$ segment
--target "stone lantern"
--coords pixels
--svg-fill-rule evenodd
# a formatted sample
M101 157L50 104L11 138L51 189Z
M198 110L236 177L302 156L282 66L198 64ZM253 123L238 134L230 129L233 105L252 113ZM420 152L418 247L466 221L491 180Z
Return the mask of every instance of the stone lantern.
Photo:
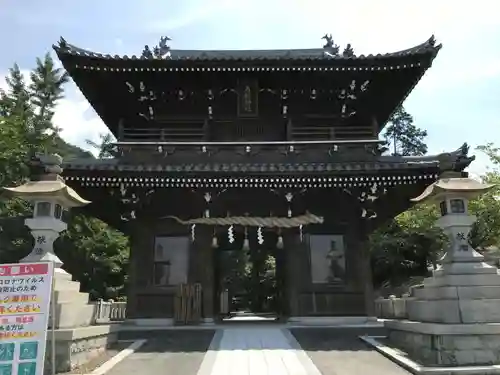
M430 186L419 196L411 200L415 202L431 202L436 204L440 207L441 217L437 220L436 225L443 229L451 243L441 261L439 269L434 272L434 277L443 277L447 275L469 273L478 273L480 269L486 268L491 270L481 272L489 273L497 270L483 262L484 257L469 245L468 237L476 218L474 215L470 215L468 209L468 202L495 186L491 184L485 184L467 177L462 177L460 173L452 172L442 175L440 179Z
M25 225L29 228L34 239L34 248L21 262L30 262L49 261L54 263L55 277L64 275L68 278L69 274L61 268L62 262L54 252L53 245L61 232L67 229L67 225L63 219L64 212L71 208L85 205L91 203L78 195L73 189L66 185L63 179L60 175L62 159L59 155L37 155L32 161L32 175L30 181L18 187L3 188L8 196L20 198L33 204L34 210L33 217L25 219Z
M427 366L465 366L497 364L500 360L500 278L498 269L485 263L483 256L469 245L468 236L476 217L469 214L468 205L470 200L491 189L495 185L482 183L456 172L451 172L442 175L438 181L428 187L414 202L431 202L440 206L441 216L435 224L442 228L449 239L449 244L437 270L419 286L412 289L412 296L406 300L406 310L407 320L386 321L385 325L388 330L390 342Z

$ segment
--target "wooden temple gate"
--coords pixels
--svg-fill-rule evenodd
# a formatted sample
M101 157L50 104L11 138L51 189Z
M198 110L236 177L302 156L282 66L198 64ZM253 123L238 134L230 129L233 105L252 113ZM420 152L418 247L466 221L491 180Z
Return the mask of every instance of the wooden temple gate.
M274 306L267 310L253 312L273 312L279 317L288 317L293 305L297 305L297 299L293 283L289 281L295 277L289 269L293 266L294 259L286 254L298 246L292 239L301 231L303 227L313 224L322 224L324 219L310 213L294 217L263 217L241 216L217 217L205 217L185 221L175 218L180 224L190 227L194 242L203 248L205 254L211 253L204 256L203 267L200 286L203 298L203 317L221 318L227 315L228 311L223 311L223 304L231 311L232 300L235 295L235 291L230 284L224 283L224 274L221 270L221 258L225 252L224 248L228 243L235 244L234 251L240 253L246 252L250 253L258 251L259 245L265 245L271 249L275 262L275 300L271 302ZM192 307L194 302L184 302L177 294L176 299L176 321L187 322L191 321L188 311L198 311L196 307ZM269 290L264 290L264 297L269 297ZM179 288L186 293L190 286ZM211 232L213 234L209 242L207 234ZM198 236L199 227L204 227L201 231L202 235ZM231 266L242 266L237 262ZM223 302L224 296L228 301Z
M117 139L115 157L96 161L85 158L73 160L64 165L64 178L84 197L94 202L88 209L97 217L121 230L130 237L131 247L127 312L132 319L174 319L184 323L217 317L221 306L220 295L225 292L218 282L215 237L220 243L232 225L244 248L246 234L250 251L259 247L256 231L261 227L266 241L283 248L275 253L283 279L280 314L301 317L314 315L333 316L373 315L373 296L368 236L380 224L409 208L410 201L447 170L464 170L473 159L467 156L466 147L450 153L420 157L386 155L378 137L387 121L432 63L440 48L432 36L426 42L402 52L356 57L351 48L341 55L332 40L317 48L303 50L247 51L201 51L168 49L168 54L159 59L150 53L140 58L103 55L75 47L62 38L54 48L65 68ZM157 255L159 237L169 243L159 248L179 248L178 254ZM324 223L300 222L299 217L312 219L308 211L320 216ZM198 219L175 222L164 215Z

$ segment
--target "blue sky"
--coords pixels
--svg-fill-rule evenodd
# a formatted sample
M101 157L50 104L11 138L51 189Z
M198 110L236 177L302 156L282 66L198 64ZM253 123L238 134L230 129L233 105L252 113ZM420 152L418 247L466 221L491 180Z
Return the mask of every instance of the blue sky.
M432 67L405 103L407 110L414 116L416 125L429 131L428 145L432 153L454 150L465 141L474 146L490 142L500 145L500 2L496 0L463 1L459 2L428 0L411 1L389 0L171 0L107 0L78 2L61 0L0 0L0 76L4 76L15 61L26 71L33 66L35 57L43 55L62 35L70 43L99 52L118 54L139 54L145 44L155 44L162 34L172 37L171 47L175 49L235 49L316 48L324 44L320 37L326 33L331 33L338 44L351 43L358 54L396 51L417 45L433 34L444 46ZM74 85L69 84L66 98L58 106L55 121L63 130L63 138L83 147L87 138L95 139L106 129ZM487 166L487 160L479 154L471 170L476 173L483 173Z

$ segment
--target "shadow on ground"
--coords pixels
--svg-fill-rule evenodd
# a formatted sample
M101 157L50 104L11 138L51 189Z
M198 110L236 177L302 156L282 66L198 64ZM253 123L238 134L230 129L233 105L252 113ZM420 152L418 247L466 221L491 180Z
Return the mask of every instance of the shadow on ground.
M142 352L168 352L172 353L179 352L201 352L204 354L208 349L216 330L204 330L167 330L161 331L157 330L147 331L137 331L121 332L119 336L120 340L124 340L147 339L148 341L137 350L137 353Z
M314 364L323 375L411 375L407 371L394 363L363 342L359 337L364 335L379 336L383 336L386 332L384 328L298 328L289 330Z
M367 335L372 336L385 336L386 332L385 328L318 328L309 327L305 328L293 328L289 330L305 351L328 351L332 350L339 351L354 351L373 350L360 339L359 336Z

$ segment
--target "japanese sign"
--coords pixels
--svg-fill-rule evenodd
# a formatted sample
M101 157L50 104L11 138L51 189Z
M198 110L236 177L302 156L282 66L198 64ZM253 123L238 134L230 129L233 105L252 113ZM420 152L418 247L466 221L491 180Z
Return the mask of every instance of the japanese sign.
M53 263L21 263L19 264L0 264L0 375L42 375L45 353L47 329L53 273Z

